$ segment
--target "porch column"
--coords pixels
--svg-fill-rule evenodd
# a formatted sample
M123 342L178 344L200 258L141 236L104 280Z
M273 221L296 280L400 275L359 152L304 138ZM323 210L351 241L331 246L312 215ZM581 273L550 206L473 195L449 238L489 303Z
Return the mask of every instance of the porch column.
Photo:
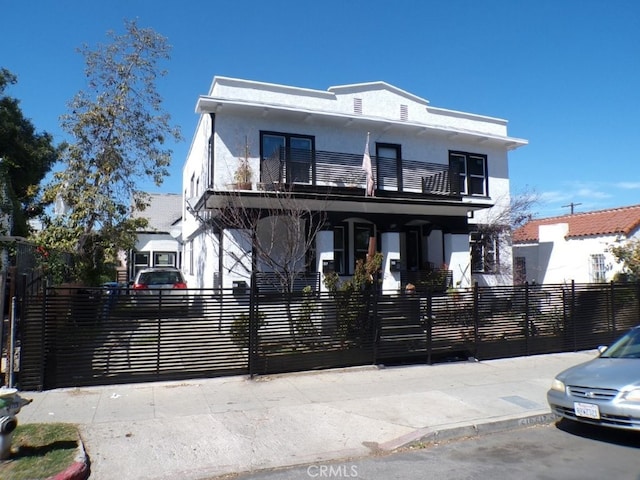
M229 289L233 287L233 282L240 281L245 281L248 287L250 285L252 269L252 252L251 233L249 230L237 229L226 229L222 232L224 249L221 253L223 257L222 262L223 271L222 274L222 288Z
M444 254L445 260L453 274L453 288L466 288L472 286L471 275L469 234L444 234Z
M334 258L334 235L332 230L321 230L316 235L316 259L317 263L315 271L320 272L320 291L326 293L327 289L324 283L324 276L323 266L325 261L329 262L333 262Z
M381 251L383 255L382 274L382 289L383 293L397 293L401 287L400 271L390 271L391 260L400 260L400 232L383 232L381 235Z

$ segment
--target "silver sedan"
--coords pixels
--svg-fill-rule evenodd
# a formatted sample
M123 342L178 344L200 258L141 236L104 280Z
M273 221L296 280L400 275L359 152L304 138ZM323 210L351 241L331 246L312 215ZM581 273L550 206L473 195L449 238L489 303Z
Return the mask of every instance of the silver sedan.
M636 326L607 348L600 348L600 355L591 361L569 368L556 376L547 395L547 400L553 413L561 417L576 421L610 427L640 431L640 326Z

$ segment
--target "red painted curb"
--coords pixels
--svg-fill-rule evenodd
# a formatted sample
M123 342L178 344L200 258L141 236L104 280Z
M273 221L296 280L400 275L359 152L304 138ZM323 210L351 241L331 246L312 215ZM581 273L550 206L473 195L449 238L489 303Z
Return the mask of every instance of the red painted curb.
M73 463L63 471L53 476L46 479L47 480L87 480L90 474L88 457L85 452L84 445L80 436L78 439L78 451L74 463Z
M52 477L50 477L46 480L87 480L89 473L88 465L84 462L75 462L65 470Z

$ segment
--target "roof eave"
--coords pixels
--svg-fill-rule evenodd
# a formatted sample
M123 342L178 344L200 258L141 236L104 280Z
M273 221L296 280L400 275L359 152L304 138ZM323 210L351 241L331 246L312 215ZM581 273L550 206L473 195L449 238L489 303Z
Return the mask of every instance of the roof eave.
M195 112L199 114L217 113L228 107L255 109L261 109L265 115L270 111L288 112L301 114L307 118L314 115L326 118L342 119L349 124L360 123L370 126L375 125L406 127L413 127L419 133L432 133L449 135L452 139L458 136L476 139L480 141L498 142L508 150L512 150L529 144L528 140L514 137L497 135L478 131L468 130L452 127L390 119L386 118L362 115L355 116L338 112L331 112L307 109L294 106L278 105L256 102L251 102L240 100L232 100L202 95L197 100Z

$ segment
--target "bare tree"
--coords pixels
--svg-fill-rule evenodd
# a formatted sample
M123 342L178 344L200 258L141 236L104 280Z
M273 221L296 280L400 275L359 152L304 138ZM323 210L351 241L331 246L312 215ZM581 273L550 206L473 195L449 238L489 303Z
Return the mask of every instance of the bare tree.
M250 200L239 192L229 191L226 195L224 206L215 211L212 221L220 227L237 229L240 233L240 237L235 237L238 244L247 243L253 246L251 269L244 272L248 275L260 272L267 272L271 274L271 286L285 293L293 293L295 281L309 268L309 262L314 260L316 234L323 228L326 221L326 211L312 206L308 200L299 198L293 185L274 184L271 190L261 190L257 197L254 193ZM238 265L245 265L238 261Z
M477 242L493 245L493 259L482 259L487 262L495 262L495 273L502 274L512 274L512 265L503 263L499 264L499 252L510 249L512 245L512 233L532 219L534 215L533 208L541 201L539 196L534 190L526 189L522 192L505 198L498 199L496 206L488 211L483 222L476 225L476 229L472 232L472 236L477 236Z

